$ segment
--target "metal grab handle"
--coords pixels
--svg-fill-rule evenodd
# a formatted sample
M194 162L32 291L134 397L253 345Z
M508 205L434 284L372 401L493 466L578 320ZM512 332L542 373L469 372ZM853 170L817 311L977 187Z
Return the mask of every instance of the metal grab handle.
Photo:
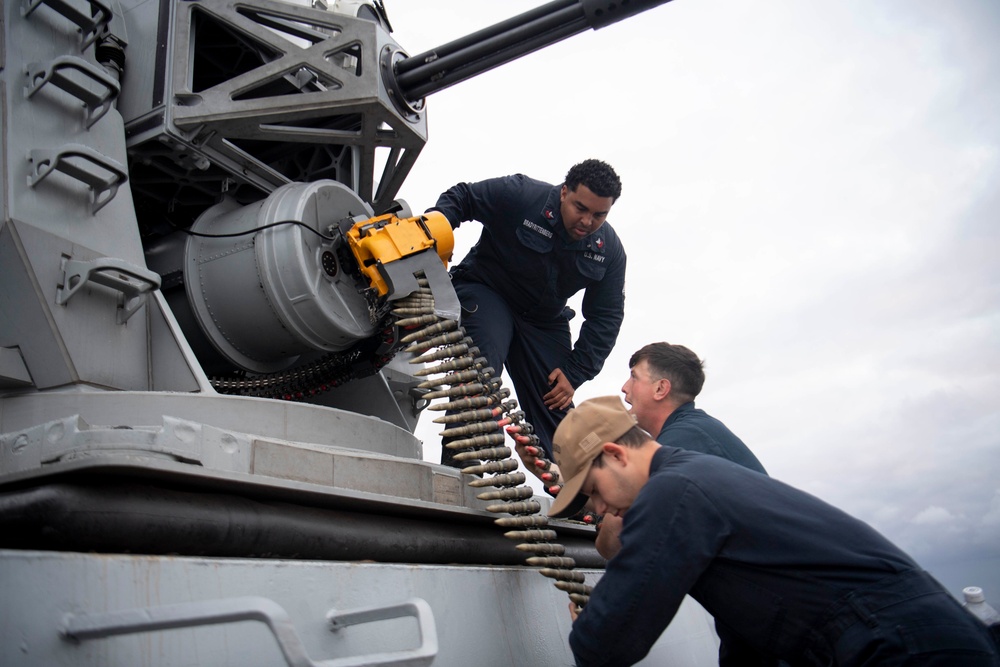
M347 611L330 610L327 617L331 630L336 632L347 626L411 616L417 620L420 639L420 644L417 648L339 659L323 663L325 667L361 667L376 666L409 667L423 667L432 663L438 651L436 628L432 611L428 603L420 598L413 598L402 603L388 606L375 606Z
M82 41L81 50L85 50L96 40L98 36L111 21L113 14L109 6L98 0L87 0L90 12L83 11L72 3L65 0L25 0L22 4L21 13L26 19L43 3L49 6L55 11L74 23L80 28Z
M84 60L73 56L61 56L47 63L32 63L27 66L28 84L24 89L25 97L29 99L46 84L50 82L83 102L87 111L86 129L90 128L111 109L113 101L117 98L120 92L120 84L110 75ZM66 75L64 70L76 70L104 89L98 92Z
M416 616L420 627L421 647L398 652L314 662L309 658L288 614L281 606L269 599L261 597L243 597L168 605L94 614L67 614L58 629L63 640L75 642L135 633L247 621L259 621L267 625L276 640L287 665L291 667L353 667L357 665L392 665L396 667L422 667L431 664L437 652L437 641L432 612L427 602L416 597L404 603L387 607L328 613L328 619L337 619L338 626L343 626L410 615Z
M154 272L134 265L120 259L105 257L90 261L63 260L63 282L56 295L56 305L64 305L89 281L109 287L123 294L123 303L118 322L123 325L144 303L145 294L160 287L161 281L160 276Z
M68 144L57 150L31 149L27 157L33 164L32 172L28 177L28 186L34 187L51 173L58 170L88 185L94 192L94 199L90 213L95 214L114 198L120 185L127 181L127 173L123 165L87 146L78 144ZM110 176L96 172L88 164L95 165L108 172ZM83 163L71 162L66 158L81 158Z

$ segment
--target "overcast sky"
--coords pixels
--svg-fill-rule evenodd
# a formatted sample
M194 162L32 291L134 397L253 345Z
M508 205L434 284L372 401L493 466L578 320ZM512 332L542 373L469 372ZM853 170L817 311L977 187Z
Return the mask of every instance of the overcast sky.
M708 380L696 404L727 423L754 451L773 476L816 495L875 526L930 570L957 596L963 586L981 585L995 607L1000 601L1000 4L994 0L760 0L677 0L628 21L581 35L428 98L429 141L399 196L420 212L451 184L520 172L558 184L573 163L594 156L613 164L623 179L623 194L609 218L628 251L626 317L615 349L599 377L577 389L577 400L620 392L631 353L650 341L686 344L706 360ZM394 37L412 55L542 4L520 1L387 0ZM438 459L437 427L426 418L418 429L429 460ZM456 261L479 236L480 225L468 222L457 233Z

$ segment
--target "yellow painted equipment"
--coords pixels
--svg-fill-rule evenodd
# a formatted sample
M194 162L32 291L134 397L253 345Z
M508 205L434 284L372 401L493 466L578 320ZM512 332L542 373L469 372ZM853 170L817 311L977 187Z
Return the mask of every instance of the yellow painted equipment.
M451 259L454 246L454 235L450 224L443 214L433 211L420 216L402 219L389 214L358 223L346 233L350 247L361 269L382 297L389 292L389 287L379 267L386 264L429 249L434 248L446 268Z

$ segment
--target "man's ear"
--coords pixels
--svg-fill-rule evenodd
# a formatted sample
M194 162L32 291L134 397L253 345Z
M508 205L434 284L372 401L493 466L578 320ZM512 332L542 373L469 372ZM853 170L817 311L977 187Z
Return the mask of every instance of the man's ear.
M669 379L664 378L657 381L657 386L654 392L654 398L658 400L662 400L668 397L672 388L671 383Z
M608 458L618 463L623 464L627 463L628 459L628 453L627 448L612 442L607 442L602 447L603 453L608 455Z

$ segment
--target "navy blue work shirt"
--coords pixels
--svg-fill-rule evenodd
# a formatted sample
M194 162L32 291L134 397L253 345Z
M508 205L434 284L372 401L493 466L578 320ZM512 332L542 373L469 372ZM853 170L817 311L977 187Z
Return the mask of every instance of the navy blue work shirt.
M669 623L687 593L755 650L778 656L797 655L827 609L847 594L895 575L920 569L913 560L868 525L809 494L721 458L664 446L653 455L649 479L624 517L620 552L612 559L572 629L569 642L579 666L631 664L643 658Z
M748 447L727 427L719 420L696 408L694 402L687 402L678 407L669 415L655 440L660 444L717 456L730 460L752 470L765 474L766 470Z
M478 242L451 272L454 279L483 283L497 292L518 315L529 321L549 321L566 316L567 299L583 289L582 315L585 319L579 337L562 369L572 386L576 387L597 375L614 346L624 315L624 287L626 256L623 247L612 226L606 222L594 233L578 241L571 239L565 230L560 211L560 186L555 186L519 174L472 183L459 183L442 194L433 208L441 212L456 229L464 221L475 220L482 223L483 230Z

